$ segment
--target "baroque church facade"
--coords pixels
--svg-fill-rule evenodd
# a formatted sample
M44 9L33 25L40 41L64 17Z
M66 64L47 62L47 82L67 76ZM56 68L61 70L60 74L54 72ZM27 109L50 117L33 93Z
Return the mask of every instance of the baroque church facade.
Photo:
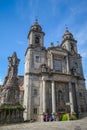
M64 113L68 113L75 114L79 117L81 113L87 113L87 100L85 82L82 65L82 58L80 54L78 52L77 46L77 42L74 38L72 33L66 28L61 44L57 46L55 46L51 42L51 46L46 49L44 46L44 36L45 34L42 29L37 20L36 22L32 25L28 34L28 46L25 53L25 61L24 76L19 76L17 75L18 69L18 65L20 60L17 57L16 53L13 53L12 57L8 57L9 65L8 72L4 82L2 86L0 88L0 107L5 104L9 105L9 104L14 106L16 105L22 104L24 109L18 110L18 106L17 106L17 110L11 111L10 112L9 117L9 121L13 120L14 118L14 122L17 121L23 121L23 116L25 120L29 120L34 119L38 121L43 121L43 116L47 114L52 114L54 118L58 118L59 114ZM2 117L3 121L8 119L8 112L6 116L6 111L0 111L0 117Z
M59 46L54 46L51 42L51 46L46 49L44 46L44 36L45 34L42 29L37 20L31 27L29 32L28 35L28 46L25 55L25 62L24 83L23 85L24 89L24 93L23 104L25 108L24 115L24 119L26 120L35 119L39 121L43 120L43 115L49 113L47 114L52 114L53 116L57 116L59 112L60 113L76 113L74 114L78 115L81 113L87 112L87 107L86 96L85 91L86 93L85 80L82 65L82 58L80 54L78 52L77 46L77 42L74 38L72 33L70 33L67 27L63 36L62 42Z

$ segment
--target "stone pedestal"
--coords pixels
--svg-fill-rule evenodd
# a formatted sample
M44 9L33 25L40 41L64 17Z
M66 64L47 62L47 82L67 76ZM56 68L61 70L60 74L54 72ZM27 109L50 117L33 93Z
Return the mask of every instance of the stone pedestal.
M9 123L22 122L24 121L23 116L23 112L24 110L21 106L21 109L19 104L19 106L15 107L17 106L3 105L4 106L0 107L0 123ZM16 107L20 107L18 108Z

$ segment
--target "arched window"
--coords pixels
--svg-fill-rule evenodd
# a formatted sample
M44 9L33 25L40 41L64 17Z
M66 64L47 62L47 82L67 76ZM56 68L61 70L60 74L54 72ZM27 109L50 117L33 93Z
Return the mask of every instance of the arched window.
M39 36L36 36L35 39L35 43L39 43L40 39Z

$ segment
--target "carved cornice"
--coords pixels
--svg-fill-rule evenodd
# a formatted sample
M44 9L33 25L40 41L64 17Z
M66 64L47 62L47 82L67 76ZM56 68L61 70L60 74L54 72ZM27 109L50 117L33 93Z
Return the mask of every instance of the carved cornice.
M25 53L25 57L29 49L32 49L33 50L38 48L42 51L47 51L45 47L42 47L39 45L40 46L36 45L29 45L29 48L28 46Z
M37 73L29 72L30 73L25 73L25 75L30 75L30 76L34 75L39 76L41 75L41 73Z

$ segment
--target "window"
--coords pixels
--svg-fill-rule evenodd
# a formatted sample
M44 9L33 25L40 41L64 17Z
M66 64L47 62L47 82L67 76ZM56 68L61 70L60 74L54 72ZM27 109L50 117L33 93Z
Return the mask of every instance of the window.
M62 72L62 61L60 60L54 60L54 67L56 71L61 72Z
M39 43L39 37L37 35L35 38L35 43Z
M80 92L79 91L79 96L82 97L82 93Z
M40 62L40 57L38 56L36 56L36 62Z
M78 64L79 63L75 62L75 67L78 68Z
M37 89L34 89L34 94L36 97L37 93Z
M66 36L66 39L68 39L68 36Z
M37 108L34 108L33 113L36 114L37 114Z

